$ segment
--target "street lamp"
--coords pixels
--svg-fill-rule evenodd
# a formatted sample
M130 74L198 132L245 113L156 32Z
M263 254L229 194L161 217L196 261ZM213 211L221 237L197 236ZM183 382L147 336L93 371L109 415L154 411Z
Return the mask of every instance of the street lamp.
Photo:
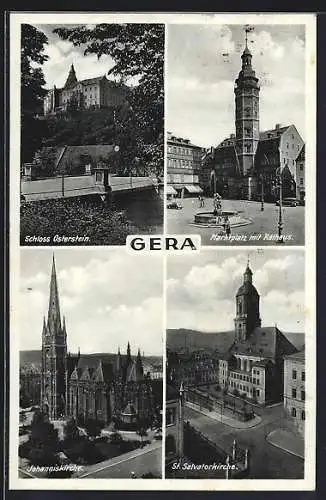
M282 178L281 165L278 170L279 172L279 210L278 229L278 243L284 243L282 232L283 232L283 228L284 224L283 225L282 210Z
M263 174L261 174L261 211L264 211L264 181Z

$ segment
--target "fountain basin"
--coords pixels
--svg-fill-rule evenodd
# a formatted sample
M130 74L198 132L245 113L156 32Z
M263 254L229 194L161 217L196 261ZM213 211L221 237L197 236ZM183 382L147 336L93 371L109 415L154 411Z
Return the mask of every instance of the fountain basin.
M252 223L251 219L243 216L241 212L236 211L232 211L222 210L218 216L214 215L213 211L209 212L199 212L194 215L194 221L193 225L197 226L210 227L216 227L223 228L224 222L224 218L228 216L229 222L231 227L237 227L247 225ZM217 218L220 217L220 219Z

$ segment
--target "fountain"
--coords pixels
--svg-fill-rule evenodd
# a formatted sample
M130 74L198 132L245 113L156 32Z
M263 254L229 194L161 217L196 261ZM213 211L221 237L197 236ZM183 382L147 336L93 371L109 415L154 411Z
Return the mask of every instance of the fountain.
M231 210L222 210L222 197L217 193L215 193L213 199L213 211L199 212L194 215L194 223L191 224L195 226L209 227L213 227L217 228L224 229L226 224L229 223L230 227L238 227L248 225L252 223L251 219L243 216L241 211Z

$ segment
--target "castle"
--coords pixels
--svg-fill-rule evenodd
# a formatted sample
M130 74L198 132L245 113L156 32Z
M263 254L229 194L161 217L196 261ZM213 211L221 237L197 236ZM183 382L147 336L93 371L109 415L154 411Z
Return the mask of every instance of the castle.
M43 109L44 115L56 114L61 111L66 111L70 105L79 110L86 109L114 108L125 104L127 100L128 89L126 86L107 79L105 75L93 78L78 81L76 75L75 69L72 63L67 79L63 88L58 88L55 86L47 92L43 102Z
M283 197L295 197L304 201L305 191L304 160L302 161L304 150L304 141L293 124L282 127L281 124L276 124L275 128L261 132L259 126L259 100L260 88L258 79L252 65L252 55L248 47L247 32L246 28L245 48L241 56L242 66L234 85L235 103L235 132L225 139L217 146L210 149L203 158L203 165L201 173L201 184L205 191L209 193L217 192L227 198L257 200L264 196L266 201L275 201L279 195L280 176L281 177Z
M73 417L80 421L84 421L90 418L98 420L106 424L114 418L125 424L133 425L141 420L150 423L153 417L154 408L152 386L150 375L144 373L142 358L139 349L136 359L132 359L129 341L126 356L121 355L120 348L117 355L81 355L79 351L77 355L69 354L67 350L67 334L65 317L61 318L55 261L53 255L48 313L48 317L43 319L42 345L41 394L41 410L52 420Z

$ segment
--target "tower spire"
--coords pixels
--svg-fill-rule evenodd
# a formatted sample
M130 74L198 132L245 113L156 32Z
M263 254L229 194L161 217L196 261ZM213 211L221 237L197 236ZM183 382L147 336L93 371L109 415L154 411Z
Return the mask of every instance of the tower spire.
M48 314L48 326L50 333L55 335L61 331L61 320L60 315L59 296L58 291L56 271L55 258L53 253L52 266L50 285L50 292Z
M77 79L75 71L74 66L75 65L71 64L70 70L66 81L64 87L64 89L70 89L74 87L77 83Z

